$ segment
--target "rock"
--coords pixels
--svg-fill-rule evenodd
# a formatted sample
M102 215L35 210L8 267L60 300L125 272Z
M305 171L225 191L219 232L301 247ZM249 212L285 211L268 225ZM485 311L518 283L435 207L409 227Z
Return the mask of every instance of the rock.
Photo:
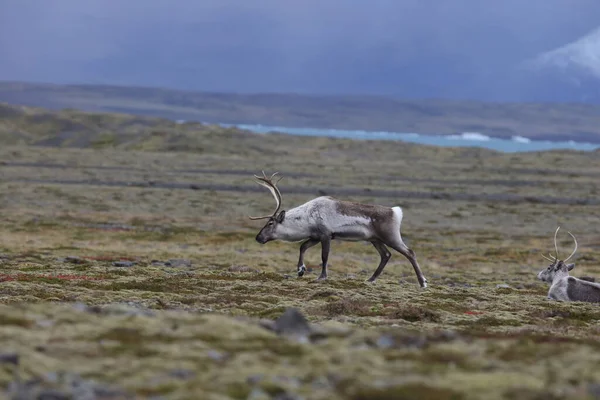
M308 342L308 338L311 333L311 329L304 315L296 308L289 308L275 321L274 330L280 335L296 339L302 342Z
M41 327L50 327L54 325L54 321L49 319L42 319L36 321L36 324Z
M8 390L9 397L15 399L42 399L47 400L100 399L117 399L134 398L121 389L111 387L88 380L83 379L77 374L66 372L49 372L42 378L34 378L23 382L18 378L9 383Z
M270 395L268 394L263 390L257 387L256 387L254 388L253 388L249 395L248 394L247 400L270 400L272 399Z
M75 310L83 312L87 312L89 311L89 307L84 303L80 302L75 302L77 303L73 303L72 306Z
M284 393L279 393L273 397L272 396L272 400L303 400L303 397L300 397L294 394L293 394L286 392L282 392Z
M496 285L496 288L507 288L511 289L512 287L510 285L506 284L500 284Z
M589 383L587 387L588 390L587 390L590 395L594 398L600 398L600 384L596 383Z
M66 257L61 259L61 261L66 263L81 264L87 262L79 257L73 256L68 256Z
M264 379L264 375L260 374L256 374L258 375L254 375L248 376L246 380L248 384L253 385L255 385L260 382Z
M222 353L218 351L214 350L208 350L207 353L208 357L213 360L219 362L226 360L228 358L228 354Z
M165 266L170 267L190 267L192 266L192 262L190 260L186 259L171 259L164 263Z
M386 349L391 348L394 346L395 342L393 338L387 335L382 335L377 339L375 343L378 348L382 349Z
M0 363L19 365L19 355L16 353L0 353Z
M195 376L195 372L191 370L187 369L174 369L169 372L169 376L185 380L193 378Z
M312 381L311 385L314 390L332 389L332 386L328 379L324 376L319 376Z
M36 399L43 400L72 400L73 398L71 395L59 390L53 389L43 389L37 393Z
M135 264L135 262L129 261L116 261L111 264L115 267L122 267L126 268L133 267Z

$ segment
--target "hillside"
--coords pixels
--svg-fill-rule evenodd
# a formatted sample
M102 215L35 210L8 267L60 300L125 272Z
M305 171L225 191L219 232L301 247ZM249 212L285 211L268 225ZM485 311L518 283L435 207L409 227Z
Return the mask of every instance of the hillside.
M180 119L218 123L239 123L281 126L383 131L410 132L425 134L451 134L459 132L478 132L491 136L507 138L517 135L535 139L568 140L600 142L600 106L587 104L531 103L490 103L470 101L432 100L402 100L391 98L368 96L314 96L291 94L236 94L193 92L151 88L81 85L59 85L6 82L0 82L0 101L16 104L45 107L54 109L75 108L91 111L119 112L174 119Z

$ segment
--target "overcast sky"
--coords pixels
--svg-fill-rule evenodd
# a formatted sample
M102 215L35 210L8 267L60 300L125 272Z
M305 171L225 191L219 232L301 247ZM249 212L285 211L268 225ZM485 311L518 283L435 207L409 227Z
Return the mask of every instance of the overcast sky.
M0 0L0 80L27 80L64 83L105 83L169 87L192 90L394 94L406 97L416 96L439 97L460 93L466 82L481 79L500 70L513 67L523 60L573 41L600 26L600 0L136 0Z

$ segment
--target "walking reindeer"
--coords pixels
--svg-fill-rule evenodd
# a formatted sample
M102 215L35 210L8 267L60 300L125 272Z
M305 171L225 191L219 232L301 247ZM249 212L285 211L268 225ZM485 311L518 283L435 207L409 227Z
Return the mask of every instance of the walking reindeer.
M600 284L587 281L570 276L569 273L575 267L574 263L568 264L566 263L576 252L578 246L575 236L569 232L575 243L575 247L572 253L564 260L559 260L558 248L556 240L557 234L560 227L558 227L554 236L554 240L556 256L549 254L551 258L541 256L551 262L550 266L538 273L538 279L551 284L548 294L548 298L560 301L578 301L591 302L595 303L600 302Z
M379 265L368 281L373 283L382 272L391 257L391 253L386 246L393 248L407 258L413 267L421 288L427 287L427 281L420 269L415 253L402 241L400 230L403 214L401 207L388 207L377 205L371 205L338 200L329 196L318 197L288 211L280 210L282 197L276 185L283 177L274 182L275 172L269 179L263 171L263 177L255 176L257 183L267 188L275 198L276 208L271 215L256 217L248 217L252 220L269 219L265 225L256 236L256 241L263 244L273 240L279 240L287 242L302 242L297 267L298 276L303 276L305 271L304 256L306 250L321 243L322 270L318 280L327 279L327 267L331 241L336 239L343 241L366 241L371 243L379 253L381 257Z

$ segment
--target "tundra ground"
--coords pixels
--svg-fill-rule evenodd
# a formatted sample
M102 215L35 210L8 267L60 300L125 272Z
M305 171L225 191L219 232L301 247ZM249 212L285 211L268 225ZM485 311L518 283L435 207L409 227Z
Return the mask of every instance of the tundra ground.
M113 149L85 149L6 146L0 148L0 324L0 384L8 390L55 390L70 394L80 387L95 387L97 398L143 397L225 399L588 399L600 397L599 305L577 303L563 304L546 300L547 286L535 277L548 264L539 254L553 251L553 231L560 224L559 249L563 258L573 249L568 230L580 241L572 275L600 278L600 216L598 204L600 153L554 152L515 155L470 149L446 149L386 142L356 142L318 138L259 137L245 141L247 150L234 151L224 142L212 152L159 152ZM332 242L328 280L318 282L320 246L307 251L309 272L301 279L295 273L299 245L273 242L261 246L253 239L263 222L248 220L247 215L270 213L275 203L267 191L252 183L251 175L261 171L282 173L283 210L322 194L404 208L402 235L416 253L430 288L420 290L409 262L396 252L376 284L365 283L378 264L378 254L371 244ZM292 306L323 331L320 338L303 341L274 333L259 324L260 319L276 319Z

